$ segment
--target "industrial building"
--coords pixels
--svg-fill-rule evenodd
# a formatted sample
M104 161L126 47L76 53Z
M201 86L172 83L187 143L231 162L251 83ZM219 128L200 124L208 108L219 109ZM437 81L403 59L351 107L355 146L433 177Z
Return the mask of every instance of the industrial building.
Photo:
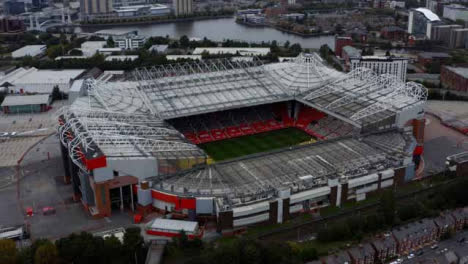
M12 93L51 94L54 86L58 86L61 91L67 93L74 81L84 74L85 70L39 70L33 67L29 68L19 68L9 73L4 76L0 77L0 86L8 86L9 93Z
M452 4L448 5L445 5L443 11L443 17L449 19L453 21L461 20L466 21L468 21L468 8L462 5L458 4Z
M461 28L457 29L453 29L451 32L449 44L449 48L464 48L468 46L467 44L468 36L468 28Z
M113 11L112 1L110 0L80 0L80 18L85 21L94 19L96 17L100 17L104 15L109 14Z
M154 67L134 70L134 81L116 82L98 82L91 79L85 80L74 103L60 114L58 129L65 172L65 181L73 185L74 199L80 202L93 217L111 216L113 209L131 208L141 211L156 210L192 219L205 215L216 219L218 231L226 231L261 222L280 223L301 212L318 209L352 200L364 200L370 193L411 180L414 176L415 166L414 159L421 154L424 128L423 109L428 91L418 83L406 83L391 75L379 75L366 68L358 68L346 74L327 67L317 54L302 54L290 61L263 65L259 60L247 61L211 60ZM214 163L197 144L279 129L293 127L314 136L318 140L300 145ZM218 118L206 118L207 114Z
M411 9L409 13L408 28L408 33L413 35L420 36L424 36L429 39L431 39L432 27L436 25L442 24L440 18L434 13L430 10L426 8L417 8L415 9Z
M132 5L118 6L120 7L114 9L114 12L116 12L118 17L130 17L153 16L165 16L170 15L171 11L169 7L165 5L159 4L153 4L149 5Z
M177 16L183 16L192 15L193 13L193 0L173 0L173 5L174 15Z
M12 52L11 54L12 58L21 58L27 56L35 57L44 54L46 50L46 45L27 45L23 47Z
M361 67L368 68L379 74L389 74L395 76L402 81L406 81L406 74L407 72L408 58L389 56L359 56L357 57L353 57L349 59L351 68L353 70Z
M443 45L450 46L452 31L456 29L460 29L464 28L460 25L455 24L453 25L439 25L432 27L431 39L434 40L440 41L445 44Z
M14 114L23 113L34 113L43 112L48 110L51 102L51 96L44 94L39 95L7 95L1 105L2 110L4 114L9 114L16 113Z

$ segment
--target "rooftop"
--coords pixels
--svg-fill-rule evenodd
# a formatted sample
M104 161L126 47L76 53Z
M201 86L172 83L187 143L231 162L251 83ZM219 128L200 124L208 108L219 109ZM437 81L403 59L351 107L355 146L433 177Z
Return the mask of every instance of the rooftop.
M198 223L199 222L168 219L156 218L151 224L151 229L158 229L174 231L196 232L198 228Z
M269 53L270 52L270 48L253 48L245 47L247 48L242 48L234 47L236 48L218 47L203 47L199 48L196 48L193 52L194 55L201 54L204 52L207 52L211 54L235 54L239 53L241 55L265 55Z
M436 21L440 21L440 20L439 16L434 13L430 10L426 8L416 8L415 10L423 14L426 18L432 22Z
M25 46L20 48L12 52L18 52L26 54L29 54L36 53L42 50L45 50L46 46L47 45L27 45Z
M468 68L463 67L459 67L445 66L447 69L459 75L465 77L463 78L468 78Z
M128 60L132 61L138 59L138 55L112 55L105 58L105 61L114 61L112 60L123 61Z
M417 55L423 58L449 58L451 57L448 53L438 52L422 52Z
M49 95L43 94L45 95L10 95L6 96L4 100L1 105L2 107L7 106L12 106L29 105L44 104L48 104L50 99Z

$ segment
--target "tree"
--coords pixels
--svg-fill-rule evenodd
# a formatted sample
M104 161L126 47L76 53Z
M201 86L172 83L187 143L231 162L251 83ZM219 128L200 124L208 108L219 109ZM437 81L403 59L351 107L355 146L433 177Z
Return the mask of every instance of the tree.
M48 243L46 243L38 247L35 253L34 262L36 264L54 264L58 262L58 252L56 247L52 242L48 241Z
M113 36L110 36L107 38L106 45L108 48L112 48L115 47L115 43L112 37Z
M290 47L290 50L295 54L299 54L302 50L302 48L300 44L296 43L294 44Z
M17 251L15 243L13 240L5 239L1 239L0 242L0 263L5 264L15 264L17 260Z
M284 44L284 48L287 48L285 49L289 48L290 42L288 41L287 40Z
M189 38L185 35L184 35L180 37L179 41L180 45L182 48L186 48L189 47L190 42Z
M83 52L81 50L77 49L73 49L68 53L72 56L82 56L83 54Z
M56 85L53 87L52 94L52 100L58 100L62 99L62 95L61 93L58 85Z
M48 48L46 53L49 58L53 59L61 55L62 55L63 50L61 45L53 45Z
M382 195L380 201L380 210L382 213L385 219L386 224L391 225L393 225L395 221L396 216L395 209L395 201L394 194L393 190L386 190Z
M144 242L143 238L141 235L141 229L138 227L129 227L131 228L127 228L124 237L123 247L126 251L127 263L135 263L136 259L138 259L139 252L140 252L143 246Z

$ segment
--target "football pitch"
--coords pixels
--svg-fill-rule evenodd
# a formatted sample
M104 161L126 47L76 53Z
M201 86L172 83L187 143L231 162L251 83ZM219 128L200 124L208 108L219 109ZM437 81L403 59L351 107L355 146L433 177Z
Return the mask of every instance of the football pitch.
M213 160L218 161L234 158L256 153L263 152L299 144L306 141L310 141L313 137L301 130L294 128L287 128L284 129L246 136L239 137L220 141L211 142L199 145Z

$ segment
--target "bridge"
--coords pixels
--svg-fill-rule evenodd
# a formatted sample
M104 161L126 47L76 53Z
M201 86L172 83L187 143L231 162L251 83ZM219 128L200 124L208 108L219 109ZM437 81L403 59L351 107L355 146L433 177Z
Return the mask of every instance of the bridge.
M31 30L46 31L47 28L60 25L71 25L72 23L71 19L70 10L67 8L62 8L61 13L61 20L59 19L53 19L53 18L44 20L40 22L39 17L40 19L39 15L34 15L36 14L32 13L29 15L29 25L28 30Z

